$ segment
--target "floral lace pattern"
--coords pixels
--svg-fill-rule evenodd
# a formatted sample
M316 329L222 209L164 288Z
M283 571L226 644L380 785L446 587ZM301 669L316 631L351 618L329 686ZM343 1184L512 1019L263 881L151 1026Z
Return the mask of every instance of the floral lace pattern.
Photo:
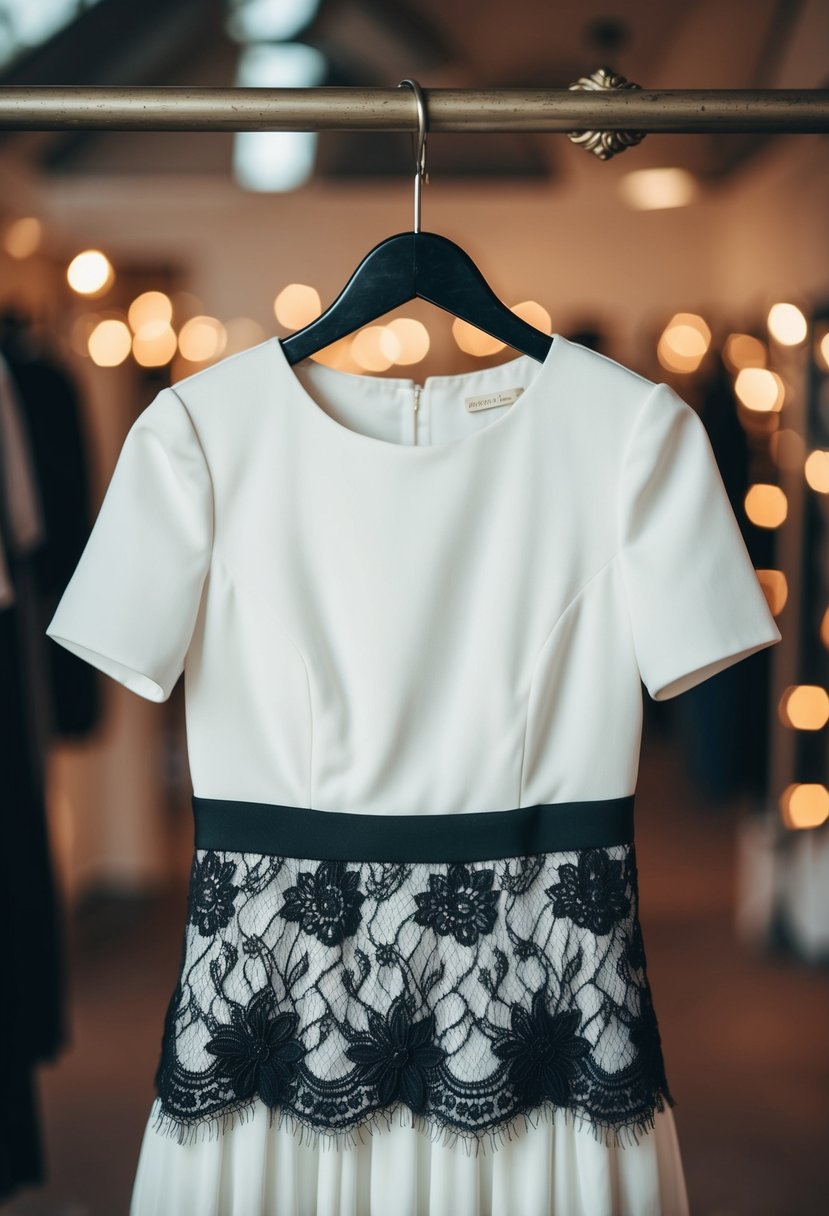
M346 1147L400 1106L421 1129L478 1150L486 1137L495 1142L535 1116L550 1119L558 1107L607 1143L628 1143L653 1126L655 1112L676 1104L668 1088L638 915L637 869L633 843L468 863L315 861L259 854L197 849L191 870L181 970L166 1013L156 1084L158 1094L156 1127L182 1141L251 1114L258 1098L272 1119Z

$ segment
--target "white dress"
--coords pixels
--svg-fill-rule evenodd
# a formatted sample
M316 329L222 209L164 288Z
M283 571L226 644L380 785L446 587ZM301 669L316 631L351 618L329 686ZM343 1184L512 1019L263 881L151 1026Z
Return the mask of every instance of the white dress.
M639 767L643 682L652 699L667 699L780 638L748 555L699 416L671 389L556 334L543 364L526 355L479 371L414 380L352 375L309 360L292 367L274 338L162 390L131 427L89 541L46 633L141 696L164 702L183 671L196 835L180 976L164 1019L164 1045L132 1195L132 1216L687 1216L685 1184L638 923L635 850L627 829Z

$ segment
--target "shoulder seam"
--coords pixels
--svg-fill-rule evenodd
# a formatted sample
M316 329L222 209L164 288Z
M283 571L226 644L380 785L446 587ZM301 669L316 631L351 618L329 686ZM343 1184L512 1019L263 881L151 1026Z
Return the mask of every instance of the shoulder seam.
M622 528L622 511L621 506L622 492L625 479L625 472L634 436L639 427L640 421L647 405L657 390L662 387L662 382L647 381L650 387L644 395L629 431L624 447L620 463L616 491L617 495L616 508L617 536L617 552L621 552L624 547L624 538Z
M202 459L210 488L211 508L211 552L215 538L215 490L209 463L196 427L187 405L173 386L168 386L171 393L182 409L188 422Z
M178 386L183 386L213 372L226 365L263 347L268 343L275 340L272 336L261 342L230 355L216 363L193 373L170 386L174 392Z
M640 381L648 387L653 387L655 382L647 377L608 355L599 352L587 347L583 347L578 343L570 343L570 345L585 351L588 355L601 360L629 376L633 377Z

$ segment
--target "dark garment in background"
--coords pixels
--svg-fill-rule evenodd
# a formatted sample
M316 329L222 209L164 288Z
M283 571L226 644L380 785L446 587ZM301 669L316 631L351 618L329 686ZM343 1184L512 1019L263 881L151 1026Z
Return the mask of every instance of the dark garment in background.
M0 1198L6 1198L19 1187L43 1181L44 1168L35 1085L36 1064L54 1060L66 1042L66 997L64 916L54 878L45 805L42 736L48 725L39 721L43 714L43 613L33 565L45 536L30 529L24 544L13 522L15 497L22 484L40 491L26 431L26 419L15 390L4 382L6 413L19 421L23 445L9 445L4 421L0 419L0 536L15 600L0 609L0 826L0 916L3 924L2 993L0 1000Z
M48 622L72 574L91 531L88 447L84 434L78 395L68 374L45 353L31 348L24 334L18 338L5 333L0 343L0 347L11 372L25 421L41 497L45 529L45 542L34 556L33 569L43 601L44 620ZM102 714L99 672L63 647L48 644L46 655L52 705L52 734L66 739L84 737L96 729Z
M709 801L724 801L744 793L763 798L766 786L766 770L769 661L769 651L761 651L680 695L672 708L675 722L681 739L690 779ZM740 421L731 381L720 360L706 387L699 412L705 425L727 494L755 567L766 564L754 550L754 538L746 525L743 503L749 484L749 449L746 434Z
M54 1058L64 1041L64 1001L63 944L49 849L40 775L32 772L31 749L25 734L27 715L20 665L21 650L18 633L18 604L0 610L0 774L4 791L0 803L0 831L4 843L0 853L0 912L5 929L3 955L3 990L0 1012L0 1197L8 1196L16 1187L43 1180L42 1152L36 1106L34 1065ZM17 593L19 564L7 553L11 579Z

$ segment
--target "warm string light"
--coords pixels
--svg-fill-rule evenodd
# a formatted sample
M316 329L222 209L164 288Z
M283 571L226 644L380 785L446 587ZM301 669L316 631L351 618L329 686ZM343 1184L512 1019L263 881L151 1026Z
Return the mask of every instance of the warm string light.
M756 573L770 610L773 616L777 617L782 613L788 598L788 584L785 574L781 571L774 569L757 569Z
M779 412L786 392L781 377L766 367L767 353L762 341L748 334L731 333L724 343L722 357L735 376L735 391L742 406L758 413ZM386 325L369 326L349 338L348 347L353 364L365 370L382 370L395 364L417 363L427 354L431 342L425 325L411 318L398 318ZM657 345L657 357L667 370L682 373L696 371L711 345L711 329L698 313L676 313L664 328ZM129 323L139 351L154 345L170 351L172 343L169 329L162 329L159 321L171 325L172 305L165 293L150 291L139 296L130 307ZM309 284L293 282L282 288L274 300L273 311L279 323L292 330L303 328L322 314L319 292ZM204 362L222 355L231 343L220 320L200 314L191 317L182 352L180 333L176 347L189 362ZM67 279L75 292L89 296L103 294L114 282L114 270L104 252L92 249L75 255L67 271ZM775 304L768 313L768 327L775 340L793 345L805 340L805 317L794 304ZM457 317L451 329L458 348L474 357L487 357L505 348L505 343ZM512 306L512 311L543 332L551 333L551 315L536 301L528 300ZM252 319L236 318L234 350L264 339L264 330ZM829 333L818 349L829 363ZM34 232L39 221L26 219L24 231Z
M279 292L274 301L273 308L277 321L286 328L296 330L308 325L319 316L322 310L319 293L310 285L299 283L290 283Z
M400 349L400 343L396 336L384 326L372 325L358 331L351 342L350 349L352 357L360 367L370 372L378 372L388 369L395 361Z
M791 473L801 469L807 485L816 493L829 494L829 452L817 448L807 453L805 437L788 426L771 436L769 453L777 466ZM824 687L814 684L798 684L785 688L777 707L777 717L785 728L800 731L822 731L829 721L829 694ZM779 809L782 822L788 830L806 830L819 827L829 820L829 790L821 783L793 782L780 794ZM783 380L776 373L760 365L756 365L738 370L735 386L739 399L746 408L756 410L781 410L785 396ZM801 347L809 338L809 324L802 310L790 302L778 302L769 309L766 321L769 338L780 347ZM773 518L781 514L781 503L770 500L769 487L751 487L763 495L755 498L755 511L767 518L754 520L762 526L773 526ZM775 572L767 571L761 582L771 605L776 591L781 611L786 599L785 579L782 586L772 577ZM829 340L824 348L822 339L829 337L829 330L813 340L812 354L818 366L829 371ZM829 649L829 610L827 606L820 623L819 633L822 644Z
M791 829L806 829L820 826L829 819L829 791L824 785L817 783L792 783L782 793L779 805L782 818L785 826Z
M452 335L459 349L474 357L487 357L497 353L507 345L502 341L460 318L455 318L452 324ZM511 311L529 324L545 333L550 334L552 330L552 322L550 314L538 301L526 300L509 307Z
M415 318L399 317L386 324L366 326L342 340L341 350L334 352L335 344L330 344L327 358L317 357L334 365L372 373L383 371L393 366L413 365L425 358L430 348L431 340L427 327ZM294 330L304 327L317 318L322 310L319 293L309 284L293 282L281 289L274 301L274 314L281 325ZM453 337L461 350L479 357L497 352L506 345L457 318L452 327ZM550 332L550 316L541 306L532 300L515 305L513 311L531 324Z
M709 349L711 341L711 330L703 318L695 313L676 313L665 327L657 343L657 357L661 365L667 370L678 373L689 373L697 370Z
M782 525L788 515L788 501L782 488L773 484L763 483L755 483L749 487L744 500L744 509L748 519L758 527L773 529Z
M134 299L125 317L110 315L85 314L75 319L72 325L70 340L73 349L103 367L119 366L130 354L141 367L156 367L168 364L179 354L185 363L202 364L231 353L237 353L265 340L267 335L262 327L250 317L235 317L225 325L217 318L199 314L182 323L179 334L172 325L173 309L169 297L160 292L148 292ZM182 375L189 374L186 367L180 367Z
M267 335L263 327L250 317L238 316L225 322L226 343L223 352L225 356L241 352L266 340Z
M88 338L88 353L95 364L101 367L115 367L124 362L130 353L132 346L132 336L128 326L124 321L115 319L104 319L97 323Z
M829 494L829 452L819 449L811 452L804 462L804 475L807 483L811 489L818 493Z
M815 360L824 372L829 371L829 328L824 332L815 336L813 354Z
M806 339L808 328L806 318L800 309L794 304L781 302L775 304L770 308L767 318L767 325L769 333L779 344L787 346L796 346L802 344Z
M430 340L429 333L425 325L417 319L401 317L391 321L385 328L397 339L398 351L395 361L398 365L406 366L418 363L427 355L430 348Z
M785 389L781 377L774 371L761 367L743 367L737 373L734 383L734 391L740 403L750 410L761 412L779 412L782 408L785 396Z
M431 343L429 331L423 323L413 318L398 317L388 323L366 326L343 339L340 351L333 342L325 355L316 355L320 360L357 371L375 373L397 366L415 365L427 356ZM310 284L292 282L281 289L273 302L274 313L279 323L289 329L300 329L314 320L323 312L319 294ZM475 357L486 357L504 349L506 344L459 318L455 318L452 325L452 335L459 349ZM551 333L551 316L538 301L526 300L511 307L512 312L543 332Z
M103 315L90 313L77 317L72 324L70 340L72 348L102 367L117 367L131 354L138 366L150 368L164 366L177 359L175 370L181 376L189 374L188 364L202 364L216 359L227 353L237 353L266 339L265 330L251 318L235 317L226 327L219 319L202 314L200 301L190 293L179 292L172 298L163 291L148 290L135 297L124 315L112 312ZM76 286L90 287L103 279L104 267L97 256L94 260L85 255L101 251L86 251L81 260L73 258L71 277ZM182 318L196 312L178 323L178 334L173 324L175 313ZM115 274L107 273L107 277L111 282Z
M722 356L727 368L735 375L743 368L758 368L765 367L767 362L767 351L765 345L755 337L744 333L732 332L727 337L723 345Z
M816 685L793 685L786 689L780 699L778 707L778 717L785 726L800 730L821 730L829 720L829 695L823 687Z
M770 455L779 468L786 470L798 469L805 461L805 443L803 437L792 428L783 428L770 436L769 445Z
M128 311L128 318L129 324L134 334L138 334L145 325L161 322L168 325L172 322L173 312L172 300L164 293L159 291L147 291L136 297L130 305Z
M22 260L31 256L40 248L43 236L43 227L41 221L35 217L21 217L8 225L3 235L3 247L10 256L18 260Z
M653 210L687 206L696 199L698 192L697 179L686 170L676 167L661 167L646 169L633 170L622 175L618 187L620 196L627 205L636 210Z
M162 320L146 322L132 338L132 353L135 360L140 366L149 367L163 366L171 361L177 349L177 337L171 326Z
M199 315L188 320L182 327L178 337L178 348L184 359L196 363L203 363L218 358L223 354L227 341L227 334L223 324L217 318L207 315Z
M109 260L101 250L90 249L81 252L72 259L67 268L66 275L69 286L78 294L86 296L98 296L104 294L114 282L114 270Z
M503 349L505 344L484 331L465 321L460 318L455 318L452 323L451 331L453 339L460 350L474 357L488 357Z

